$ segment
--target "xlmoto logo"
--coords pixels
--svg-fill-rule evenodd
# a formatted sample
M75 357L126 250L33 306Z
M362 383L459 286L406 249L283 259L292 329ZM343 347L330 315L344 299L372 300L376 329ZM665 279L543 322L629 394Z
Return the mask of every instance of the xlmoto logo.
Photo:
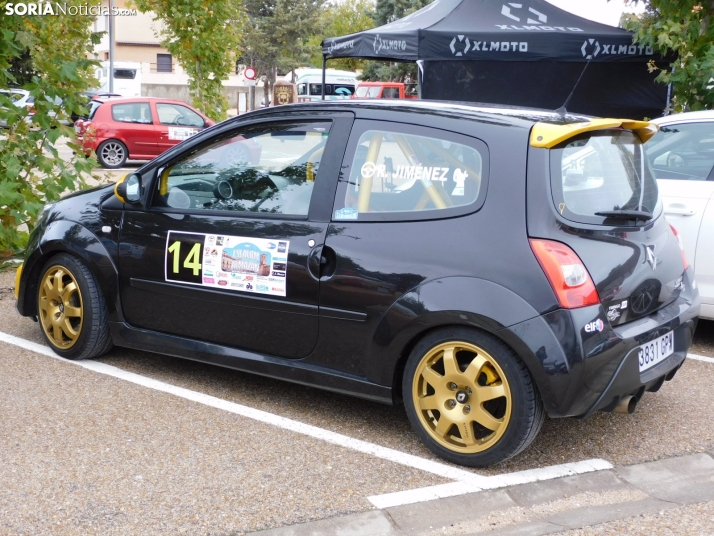
M591 38L585 40L582 45L581 50L583 57L589 60L599 55L654 55L652 47L646 46L607 44L601 46L599 42Z
M373 45L375 54L379 54L381 50L393 50L402 51L406 50L406 41L402 40L390 40L382 39L378 33L375 37Z
M526 16L528 24L547 24L547 16L544 14L539 12L531 7L529 7ZM509 3L502 6L501 14L513 20L520 22L521 18L516 16L512 13L511 8L514 8L519 10L523 8L522 3ZM531 13L536 16L538 20L529 17Z
M494 42L478 41L470 41L468 37L464 38L463 34L453 37L449 47L453 55L457 57L461 57L470 51L488 52L492 51L509 52L528 52L528 42L516 42L498 41Z

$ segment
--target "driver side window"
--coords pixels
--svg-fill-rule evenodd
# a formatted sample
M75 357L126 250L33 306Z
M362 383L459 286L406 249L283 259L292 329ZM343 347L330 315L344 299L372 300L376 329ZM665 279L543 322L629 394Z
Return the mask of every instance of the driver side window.
M169 167L159 171L158 189L153 198L153 206L182 209L256 212L307 216L314 183L330 129L330 122L292 122L255 125L244 129L229 138L223 138L197 150Z
M175 125L195 127L205 127L205 120L197 113L185 106L167 103L157 103L156 106L159 122L165 125Z

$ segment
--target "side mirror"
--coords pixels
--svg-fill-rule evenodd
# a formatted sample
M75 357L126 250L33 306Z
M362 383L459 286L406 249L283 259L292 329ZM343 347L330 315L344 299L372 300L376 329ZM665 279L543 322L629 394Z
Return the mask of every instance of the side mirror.
M114 190L115 196L124 203L129 203L131 204L140 202L141 198L141 175L133 173L124 176L121 180L116 183Z

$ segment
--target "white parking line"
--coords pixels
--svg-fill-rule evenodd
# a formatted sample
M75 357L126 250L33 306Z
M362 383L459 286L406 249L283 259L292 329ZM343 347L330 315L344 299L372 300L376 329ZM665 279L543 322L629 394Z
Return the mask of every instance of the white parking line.
M705 362L714 364L714 358L695 354L687 354L687 359L692 359Z
M368 497L369 501L376 507L381 509L449 497L491 489L495 489L509 486L547 480L591 472L612 469L614 465L602 459L592 459L583 461L546 467L542 468L486 477L487 481L483 489L476 488L467 483L458 482Z
M0 341L96 372L232 413L346 448L456 481L452 483L368 498L374 505L382 508L399 504L406 504L489 489L612 468L608 462L597 459L508 474L486 477L475 473L371 443L245 406L129 372L101 362L90 360L71 361L60 357L46 346L8 334L0 332Z
M165 392L179 397L298 433L399 464L434 474L448 479L466 483L479 488L487 481L485 477L438 462L422 458L310 425L235 403L129 372L107 364L91 360L72 361L59 357L46 346L0 332L0 342L4 342L106 375L159 391Z

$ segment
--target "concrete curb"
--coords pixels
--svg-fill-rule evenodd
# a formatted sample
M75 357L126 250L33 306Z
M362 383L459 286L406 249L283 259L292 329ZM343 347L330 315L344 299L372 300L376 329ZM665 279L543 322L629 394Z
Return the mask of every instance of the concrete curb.
M535 536L600 524L692 504L714 500L714 459L710 453L699 453L669 459L520 485L355 514L251 533L262 536L397 536L429 534L473 534L492 531L500 536L513 534Z

